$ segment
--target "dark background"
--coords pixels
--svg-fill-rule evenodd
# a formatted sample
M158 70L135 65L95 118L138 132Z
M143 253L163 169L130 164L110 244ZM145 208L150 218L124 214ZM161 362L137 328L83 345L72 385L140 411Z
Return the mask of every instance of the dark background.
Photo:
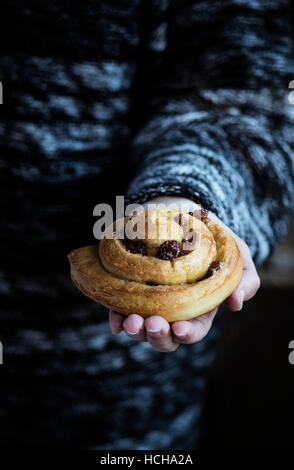
M23 149L10 151L10 135L6 135L3 154L16 172L1 169L2 210L4 223L1 267L8 273L2 288L0 340L4 343L4 364L0 369L0 446L7 442L17 448L25 442L29 446L49 446L48 436L54 437L61 448L65 448L70 440L72 446L87 446L97 427L106 433L106 418L116 391L114 383L111 396L106 386L97 397L97 376L84 373L87 367L96 367L100 352L87 346L102 333L109 343L109 356L102 356L106 364L106 371L101 373L100 380L113 382L109 363L120 348L122 339L112 338L106 325L97 325L97 306L86 302L78 292L74 292L69 278L65 281L57 272L68 272L68 265L64 251L92 242L92 207L100 201L109 202L102 187L97 188L96 175L92 174L77 184L68 179L52 184L54 164L72 161L70 152L55 161L42 159L37 149L39 142L28 142L27 164L29 169L39 168L45 181L21 179L17 174L18 164L24 153ZM223 331L210 374L203 423L202 447L212 449L293 449L294 395L294 365L288 364L289 342L294 339L293 293L294 279L294 228L287 240L261 270L262 286L256 297L246 304L242 312L233 313L225 311L217 317ZM0 20L3 34L8 22L4 10L14 8L10 15L15 24L9 24L10 35L4 34L0 44L3 54L4 105L1 110L7 112L6 119L15 120L15 109L24 121L30 119L27 106L21 107L23 94L33 95L36 87L46 110L53 121L63 118L63 112L47 106L46 87L53 93L63 93L54 83L54 71L41 76L41 86L35 84L38 68L22 65L22 57L17 51L26 50L35 54L49 53L72 63L78 58L91 60L98 55L95 47L77 48L79 34L75 38L66 14L59 22L53 5L51 14L41 23L39 13L46 9L41 2L31 2L38 13L34 19L19 1L5 2L0 11ZM110 181L117 194L121 194L122 171L130 177L130 170L123 162L116 172L101 157L100 181ZM97 90L90 90L78 81L78 95L84 103L97 100ZM90 25L85 21L86 11L83 3L78 7L87 36L96 31L95 17L90 17ZM19 66L14 78L6 56L16 50ZM75 214L69 231L67 216L73 206ZM116 50L116 36L112 36L102 47L108 50L112 40ZM90 120L88 107L83 105L83 119ZM121 416L136 420L125 407ZM68 2L66 10L75 13L74 2ZM124 397L133 387L127 383L130 388L121 386ZM77 33L81 33L79 23L74 22ZM62 40L69 31L71 41ZM5 187L13 189L7 198ZM86 156L77 154L77 162ZM6 233L15 233L11 241ZM116 146L121 147L115 132ZM40 115L31 110L34 119ZM130 47L124 49L129 57ZM45 233L45 227L50 227L51 231ZM85 332L71 335L76 330ZM119 114L118 122L125 120ZM101 426L97 421L97 414L101 420ZM67 170L70 174L72 167L68 165ZM67 56L69 49L74 55ZM107 319L106 311L102 321Z
M294 339L294 225L292 225L288 237L267 263L259 272L262 282L261 288L255 298L245 304L244 310L234 313L225 310L220 316L222 335L213 367L210 372L210 376L203 422L203 447L212 449L289 449L293 448L294 398L294 365L289 364L289 342Z

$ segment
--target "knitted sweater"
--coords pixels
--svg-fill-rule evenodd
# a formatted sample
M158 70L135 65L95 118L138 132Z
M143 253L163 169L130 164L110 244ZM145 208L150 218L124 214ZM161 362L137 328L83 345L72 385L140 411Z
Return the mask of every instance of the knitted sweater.
M146 94L147 117L132 143L134 161L139 165L129 189L130 201L145 201L159 194L178 194L199 202L213 211L248 244L256 263L264 261L276 246L286 231L294 200L294 106L290 104L288 86L294 76L293 23L287 1L179 1L168 2L167 14L152 32L146 47L149 59L143 66L143 88Z
M200 343L179 349L169 356L156 352L144 343L137 343L122 335L114 339L107 328L107 312L79 294L69 280L66 254L69 250L95 241L92 234L94 205L101 202L113 202L114 195L126 193L129 201L143 202L161 194L186 196L212 210L248 243L257 262L263 262L285 233L294 196L293 175L294 134L292 130L293 108L288 99L288 84L294 77L292 14L286 0L224 0L86 0L82 2L50 2L2 0L0 20L0 79L3 85L4 104L0 106L0 199L1 228L0 339L3 343L4 365L0 366L1 382L0 416L1 444L63 448L91 447L104 448L183 448L195 446L207 369L213 357L214 333Z

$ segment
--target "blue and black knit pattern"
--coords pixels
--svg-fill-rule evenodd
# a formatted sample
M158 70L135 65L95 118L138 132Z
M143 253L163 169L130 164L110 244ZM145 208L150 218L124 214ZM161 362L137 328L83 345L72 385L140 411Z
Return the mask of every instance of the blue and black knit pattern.
M141 165L129 189L130 200L147 200L159 194L179 194L201 203L213 211L242 238L247 242L257 263L265 260L286 232L289 216L293 207L294 189L294 107L290 105L288 85L294 74L294 59L292 27L288 1L209 1L170 1L169 15L165 20L162 48L150 42L150 55L162 55L159 68L145 67L148 118L134 139L133 148L134 161Z
M1 381L0 417L1 445L37 446L51 448L190 448L196 445L199 419L208 366L212 360L216 333L212 332L199 344L180 348L170 356L156 352L146 344L136 343L124 336L112 337L107 327L107 312L79 294L69 280L66 253L75 247L93 243L93 207L99 202L112 202L115 195L126 193L130 201L143 202L161 194L177 194L188 197L216 212L222 220L247 241L256 260L260 262L266 258L285 232L294 195L293 180L293 111L287 99L289 81L294 79L293 38L293 16L287 1L199 0L99 0L44 2L33 0L2 0L0 20L0 77L4 91L4 104L0 106L0 178L1 198L0 337L4 350L4 365L0 367Z

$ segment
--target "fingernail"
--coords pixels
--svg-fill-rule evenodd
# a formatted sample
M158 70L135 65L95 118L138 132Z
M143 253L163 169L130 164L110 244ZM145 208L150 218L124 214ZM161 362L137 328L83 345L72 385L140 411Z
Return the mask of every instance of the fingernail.
M159 329L157 329L151 330L153 329L147 329L147 332L152 333L158 333L162 330Z
M128 331L130 330L125 330L127 334L132 335L134 335L138 334L139 330L137 330L134 332Z

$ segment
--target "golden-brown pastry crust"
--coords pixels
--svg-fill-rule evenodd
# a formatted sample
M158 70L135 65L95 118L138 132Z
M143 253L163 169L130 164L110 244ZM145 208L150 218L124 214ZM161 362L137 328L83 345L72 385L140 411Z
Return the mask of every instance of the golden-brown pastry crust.
M159 284L166 285L186 283L201 279L206 273L210 264L216 256L216 244L212 234L205 224L188 214L183 215L183 225L186 224L186 228L182 229L178 223L173 220L177 218L179 211L175 210L169 210L168 213L172 218L165 224L170 227L171 223L177 225L181 230L180 234L173 230L166 234L164 223L160 228L163 230L156 233L151 230L154 238L150 240L146 236L147 251L153 252L153 248L158 240L159 234L166 239L174 239L180 235L179 241L184 238L184 232L191 230L198 234L193 250L188 254L180 257L171 262L158 259L154 256L142 256L139 254L133 254L126 250L123 241L116 238L110 239L103 238L99 245L99 254L102 264L107 271L123 279L145 283ZM166 211L161 209L156 211L157 217L161 222ZM161 238L156 250L165 239ZM155 210L148 213L154 214Z
M163 316L167 321L188 320L212 310L227 298L237 286L241 279L243 265L242 258L238 245L228 230L213 221L209 221L206 225L196 219L197 223L192 226L202 228L200 241L192 253L179 257L172 262L138 254L133 254L126 250L122 242L116 239L110 240L103 239L100 243L100 247L94 246L83 247L73 251L68 255L71 267L71 276L74 283L84 294L105 306L124 314L138 313L144 317L157 314ZM202 278L206 272L212 260L217 260L221 268L208 277ZM165 281L157 285L153 285L155 277ZM184 282L178 281L184 273L186 277ZM195 271L194 266L198 261L198 267ZM114 262L113 252L116 257ZM205 252L205 256L200 255Z

